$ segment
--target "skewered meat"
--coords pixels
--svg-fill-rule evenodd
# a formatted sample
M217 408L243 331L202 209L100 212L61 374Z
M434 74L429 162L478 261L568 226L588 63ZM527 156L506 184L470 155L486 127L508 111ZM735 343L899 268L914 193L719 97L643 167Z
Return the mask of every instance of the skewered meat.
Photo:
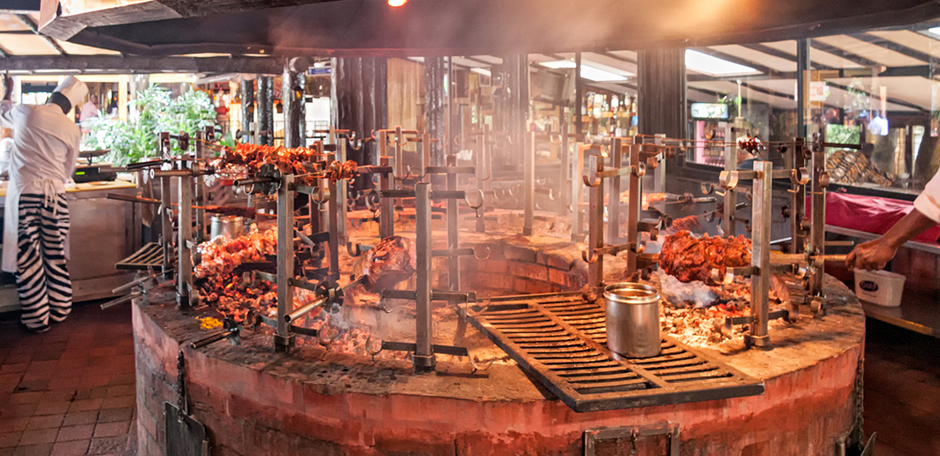
M703 228L699 221L699 216L692 215L690 216L684 217L673 220L671 228L677 231L702 231Z
M328 175L331 183L335 183L339 180L344 179L352 179L357 175L358 165L354 160L347 160L346 162L342 163L338 161L331 162L330 170Z
M409 278L414 272L416 268L412 242L408 239L398 236L392 236L382 240L374 247L366 252L362 272L364 276L368 279L364 285L369 291L378 291L391 288L395 285Z
M276 229L272 229L262 232L253 232L246 236L241 236L231 240L221 236L211 241L203 243L196 247L201 256L201 262L194 267L193 276L197 279L219 274L228 274L243 263L261 261L265 255L276 255L277 243Z
M257 215L256 209L244 207L224 206L217 206L209 205L202 208L207 212L240 217L253 218Z
M275 169L282 174L290 174L301 175L314 172L315 168L312 164L319 156L316 150L302 147L288 149L283 147L276 147L264 145L244 144L238 144L235 149L225 148L217 164L220 174L224 174L239 169L245 170L252 175L264 175ZM306 176L296 181L299 185L311 185L315 183L312 176Z
M712 269L718 269L722 276L728 267L740 267L749 265L751 261L751 241L742 236L726 239L704 235L700 238L696 238L688 231L680 231L674 235L666 236L660 256L660 265L664 272L674 276L682 282L688 282L699 280L711 285L716 285L711 276Z

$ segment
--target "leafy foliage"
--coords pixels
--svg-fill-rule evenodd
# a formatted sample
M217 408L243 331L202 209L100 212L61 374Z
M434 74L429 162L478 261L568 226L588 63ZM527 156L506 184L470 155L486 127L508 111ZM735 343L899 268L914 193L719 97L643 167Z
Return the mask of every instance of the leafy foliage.
M158 156L157 133L167 131L172 133L187 132L192 136L206 126L214 124L216 117L214 108L208 95L200 91L188 91L173 99L169 91L153 85L148 89L138 92L133 104L138 114L135 120L125 122L115 119L99 119L90 127L91 133L85 140L84 147L92 149L111 149L109 159L116 167ZM181 153L176 142L172 140L173 154Z

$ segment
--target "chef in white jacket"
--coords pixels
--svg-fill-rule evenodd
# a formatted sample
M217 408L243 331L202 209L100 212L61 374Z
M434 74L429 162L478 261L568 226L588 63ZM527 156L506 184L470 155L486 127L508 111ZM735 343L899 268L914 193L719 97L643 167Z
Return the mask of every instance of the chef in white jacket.
M932 177L921 194L915 199L913 210L897 222L880 238L856 246L846 259L846 267L870 270L882 270L892 260L901 246L935 225L940 224L940 170Z
M65 197L65 183L74 173L81 135L79 128L67 114L84 99L88 92L86 85L70 75L57 87L44 106L14 105L10 100L11 85L8 77L4 78L3 99L0 103L0 126L13 130L14 148L10 157L9 174L4 213L2 269L15 274L22 311L21 321L29 329L38 332L48 331L50 322L62 322L71 311L72 289L67 266L69 218L69 212Z

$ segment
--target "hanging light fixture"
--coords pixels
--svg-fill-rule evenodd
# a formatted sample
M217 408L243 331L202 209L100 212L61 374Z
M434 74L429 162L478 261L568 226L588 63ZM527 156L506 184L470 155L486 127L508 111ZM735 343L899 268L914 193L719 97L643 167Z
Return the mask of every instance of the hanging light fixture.
M387 0L388 5L391 7L395 8L400 7L404 5L409 1L407 0Z

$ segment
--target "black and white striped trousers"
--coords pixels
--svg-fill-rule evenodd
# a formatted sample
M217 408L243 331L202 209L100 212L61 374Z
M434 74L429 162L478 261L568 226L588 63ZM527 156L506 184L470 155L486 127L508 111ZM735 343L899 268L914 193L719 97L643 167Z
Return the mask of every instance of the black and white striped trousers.
M19 201L18 250L16 280L22 311L22 322L31 329L40 330L47 328L50 321L59 322L63 321L71 311L72 297L72 288L65 256L65 242L70 224L69 212L64 193L55 195L51 205L47 205L45 197L40 194L22 194Z

